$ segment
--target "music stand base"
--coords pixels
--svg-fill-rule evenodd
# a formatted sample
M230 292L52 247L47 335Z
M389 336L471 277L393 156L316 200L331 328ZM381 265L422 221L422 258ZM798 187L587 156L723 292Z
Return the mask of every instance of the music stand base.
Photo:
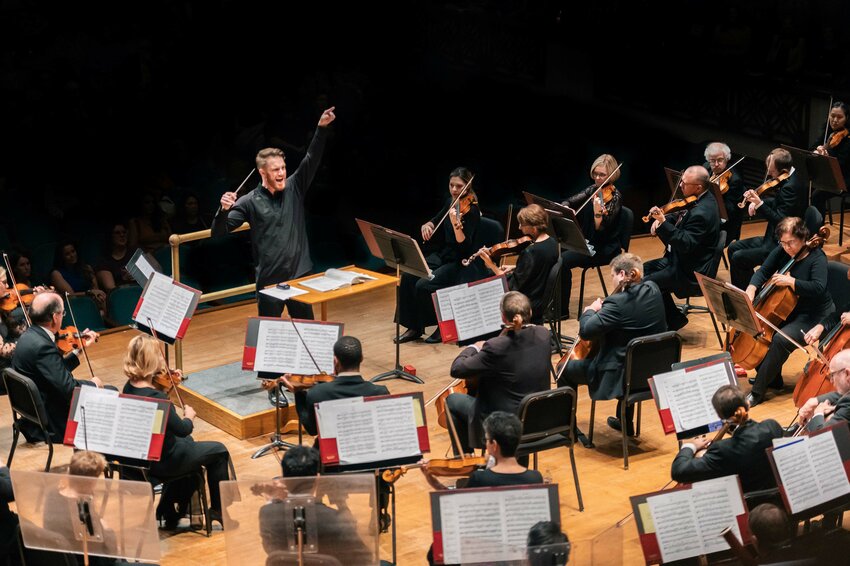
M294 448L298 444L289 443L273 437L271 442L257 450L251 457L251 459L256 459L263 456L272 451L277 449L284 450Z
M420 384L424 384L424 381L420 378L398 367L394 369L377 375L370 379L371 382L378 382L383 380L397 378Z

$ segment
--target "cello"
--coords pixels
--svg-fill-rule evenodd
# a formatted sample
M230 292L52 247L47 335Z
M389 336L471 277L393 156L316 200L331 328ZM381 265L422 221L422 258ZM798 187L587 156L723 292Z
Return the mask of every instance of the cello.
M767 282L753 300L753 307L761 320L766 323L766 327L756 337L730 328L727 340L727 347L731 354L733 362L748 370L756 368L764 359L776 332L796 307L799 298L790 287L779 287L772 283ZM775 275L783 275L789 273L791 268L811 250L821 247L829 236L829 228L824 226L814 235L808 239L797 254L786 263ZM784 337L804 351L804 347L800 346L790 337Z

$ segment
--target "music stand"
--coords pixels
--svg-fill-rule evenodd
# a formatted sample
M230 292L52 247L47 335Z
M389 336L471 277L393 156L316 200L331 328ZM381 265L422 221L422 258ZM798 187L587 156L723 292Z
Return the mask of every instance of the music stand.
M595 255L596 251L589 246L581 229L576 221L568 218L555 216L550 216L550 222L552 226L552 235L555 237L562 249L575 252L582 255L591 256Z
M351 565L378 564L378 527L375 510L376 496L376 482L374 474L346 474L260 480L226 481L220 483L227 563L234 566L249 564L294 566L298 564ZM302 543L299 548L299 532Z
M671 200L685 198L681 190L680 182L683 175L683 171L678 171L664 166L665 175L671 195Z
M401 271L420 278L432 279L433 275L416 241L410 236L356 218L359 227L373 255L383 260L387 266L396 270L396 313L395 328L396 332L395 347L395 369L374 376L370 381L375 382L393 378L398 378L420 384L425 383L422 379L404 370L400 363L400 323L398 312L400 297Z
M694 273L709 309L721 323L752 336L756 336L762 333L762 328L759 322L760 315L754 310L752 302L746 292L741 290L727 282L720 281L698 273Z
M824 156L811 151L782 144L781 147L791 153L796 173L801 175L804 181L809 184L810 192L813 185L822 190L836 194L840 194L846 191L846 185L837 159L831 156Z
M145 482L55 474L40 472L11 470L11 476L24 544L27 548L56 552L109 557L157 564L160 559L159 537L154 517L154 505L149 484Z

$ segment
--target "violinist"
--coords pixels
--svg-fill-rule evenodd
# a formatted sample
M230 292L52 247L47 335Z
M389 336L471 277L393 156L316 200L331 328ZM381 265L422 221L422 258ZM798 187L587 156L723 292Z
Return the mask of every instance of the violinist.
M212 222L211 231L214 236L227 234L247 221L251 226L253 255L256 265L256 281L258 289L309 274L313 267L308 245L306 225L305 196L318 170L328 136L328 127L335 119L334 106L323 111L305 156L293 174L288 178L284 152L277 148L266 148L259 151L256 157L256 166L262 181L255 189L240 197L234 192L225 192L220 199L221 205ZM313 319L312 306L292 300L283 302L261 293L257 293L259 316L281 316L285 305L292 318Z
M91 386L104 387L103 383L97 376L89 380L76 380L70 372L80 364L77 351L65 357L56 345L56 334L60 331L64 312L64 304L62 298L54 292L45 292L36 295L30 309L30 319L33 325L18 339L12 359L11 367L32 380L38 388L48 416L47 427L53 441L61 443L64 438L67 418L74 389L78 386ZM38 427L25 421L20 426L28 442L45 441ZM99 335L87 329L81 334L86 346L93 344Z
M532 324L542 324L545 309L544 298L546 282L552 268L558 261L558 245L554 238L548 236L548 213L539 205L533 204L521 209L517 215L519 227L523 234L531 238L533 242L521 252L514 267L501 268L494 263L487 252L487 248L480 248L479 255L487 267L496 275L508 274L509 289L521 292L530 299L532 307Z
M352 336L343 336L333 345L335 379L329 382L319 383L308 389L298 387L290 381L291 375L285 374L277 380L295 394L296 406L301 424L310 435L317 436L317 427L314 406L320 402L337 399L382 395L390 394L386 387L364 380L360 371L360 366L363 360L362 346L360 341ZM276 380L263 380L263 387L268 389L277 385Z
M727 232L726 243L738 240L740 236L742 217L741 209L736 205L741 201L745 189L743 179L737 169L726 170L731 164L731 150L727 144L719 142L714 142L707 145L704 154L706 161L703 165L709 172L713 181L719 185L727 214L727 219L723 229Z
M806 426L808 431L813 432L827 426L844 421L850 421L850 380L850 350L843 350L832 357L830 362L828 378L834 387L835 391L810 399L800 408L798 417L801 425Z
M151 462L151 476L163 480L180 477L205 467L210 497L209 517L223 525L219 482L230 480L228 465L230 458L228 450L222 443L215 441L195 441L191 435L194 429L195 412L190 405L183 405L183 418L177 415L175 406L169 411L161 460ZM130 341L123 362L123 372L128 379L122 393L168 401L168 395L154 387L154 378L163 372L173 371L166 368L157 339L141 333ZM166 528L173 529L185 514L194 489L193 482L176 482L171 485L167 483L156 512L158 519L164 520Z
M827 122L827 132L824 140L817 140L814 144L813 153L821 155L834 157L838 161L841 171L846 183L850 182L850 138L848 134L848 117L850 117L850 106L840 101L833 103L830 109ZM826 201L838 195L831 192L820 190L815 190L812 195L811 204L817 208L821 213L825 215Z
M790 217L781 221L776 228L776 234L779 244L764 261L763 265L752 277L746 291L751 299L755 298L759 289L768 282L778 287L790 287L799 298L798 303L781 328L786 335L793 337L801 337L801 332L812 328L835 309L827 289L827 258L820 248L809 250L804 245L809 236L809 232L801 218ZM752 381L753 387L748 399L750 406L754 407L763 401L767 387L781 390L784 386L781 374L782 366L796 346L777 333L770 345L764 359L757 367L756 377ZM777 274L781 267L796 257L796 261L786 274Z
M591 358L568 360L558 380L558 386L569 386L577 390L579 384L588 384L590 398L597 400L620 399L623 394L623 372L627 344L634 338L664 332L666 325L662 295L656 283L642 280L643 263L639 257L630 253L624 253L611 260L611 277L616 289L606 299L598 299L586 308L579 319L579 335L582 340L588 340L598 343L598 353ZM634 405L627 406L627 434L634 435L633 418ZM608 424L616 430L623 430L619 417L609 417ZM584 435L579 432L579 438L584 442ZM617 415L621 414L619 403Z
M691 483L736 474L740 477L743 491L747 492L775 487L775 479L765 449L772 446L773 439L783 437L783 429L773 418L759 422L748 418L749 405L742 391L736 386L728 384L720 387L712 397L712 404L718 416L735 428L730 437L713 443L706 435L685 441L672 464L671 475L673 480L682 483ZM704 448L706 453L701 457L695 457Z
M528 324L532 319L530 300L520 292L510 291L503 296L500 304L502 319L506 327L500 335L485 341L480 341L464 349L452 363L450 373L452 377L468 380L478 378L478 389L476 397L461 393L452 393L446 400L461 446L453 446L456 455L472 453L472 448L484 447L483 420L494 411L504 411L516 414L521 400L527 394L546 390L550 388L549 374L551 366L550 334L544 327Z
M761 198L754 189L745 191L744 196L748 204L749 215L754 216L757 212L768 221L764 235L734 242L728 249L731 283L742 290L750 280L753 272L777 246L776 227L782 219L789 217L804 217L808 202L808 191L800 175L796 175L791 154L786 149L776 148L766 157L767 178L773 180L784 179L776 185L774 197Z
M652 260L645 264L645 280L655 282L663 294L668 330L678 330L687 324L688 319L675 305L671 293L683 295L697 285L694 273L707 274L713 258L713 249L717 244L720 228L720 216L717 202L709 187L709 173L701 166L690 166L684 172L679 183L685 198L696 197L695 203L683 211L667 215L657 206L650 209L649 214L654 220L650 230L665 244L666 250L663 258Z
M595 252L591 257L567 250L562 253L563 265L561 272L561 306L565 317L569 319L569 308L572 285L572 267L588 267L605 265L621 252L621 238L620 213L622 201L622 195L613 183L619 179L618 163L614 157L604 153L595 159L590 169L590 176L594 183L563 201L564 205L577 210L608 179L607 183L593 199L592 203L585 206L581 211L578 218L583 234Z
M469 267L462 267L461 260L468 257L481 246L479 229L481 214L471 184L474 174L466 167L458 167L449 174L449 197L441 211L433 218L421 226L421 234L424 242L441 236L445 240L439 249L425 258L433 273L432 280L421 279L409 274L402 274L399 292L399 305L398 309L399 323L408 329L399 338L400 344L419 339L426 328L437 323L431 295L439 289L462 283L478 280L486 276L486 271L480 262L475 262ZM438 327L425 341L430 344L442 342Z
M12 356L15 350L17 340L22 333L26 329L24 322L22 313L15 313L20 310L20 306L10 312L0 309L0 370L10 365ZM6 269L0 266L0 296L10 296L15 293L9 289L6 277ZM0 392L4 391L2 382L0 382Z

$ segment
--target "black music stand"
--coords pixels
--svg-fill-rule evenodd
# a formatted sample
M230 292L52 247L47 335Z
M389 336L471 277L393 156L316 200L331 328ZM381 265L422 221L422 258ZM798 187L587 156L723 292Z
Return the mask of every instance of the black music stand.
M728 283L711 278L696 272L695 275L709 309L721 323L752 336L756 336L762 333L762 327L758 320L758 316L753 307L752 302L746 292L739 289Z
M837 159L830 156L825 156L806 150L782 144L782 147L791 153L794 166L807 184L809 188L809 204L814 188L828 192L838 196L843 194L846 190L846 184ZM839 245L843 245L844 208L842 199L841 215L839 231Z
M416 241L410 236L373 224L357 219L358 224L368 243L372 240L380 254L376 254L370 244L373 255L384 260L387 266L396 270L396 315L395 365L394 369L374 376L370 381L375 382L393 378L397 378L420 384L425 384L422 379L404 370L400 363L400 323L398 313L400 298L401 271L421 278L432 279L433 275ZM367 229L371 237L367 236Z
M671 195L671 200L684 198L684 196L681 190L680 183L684 171L675 170L664 166L665 175Z

